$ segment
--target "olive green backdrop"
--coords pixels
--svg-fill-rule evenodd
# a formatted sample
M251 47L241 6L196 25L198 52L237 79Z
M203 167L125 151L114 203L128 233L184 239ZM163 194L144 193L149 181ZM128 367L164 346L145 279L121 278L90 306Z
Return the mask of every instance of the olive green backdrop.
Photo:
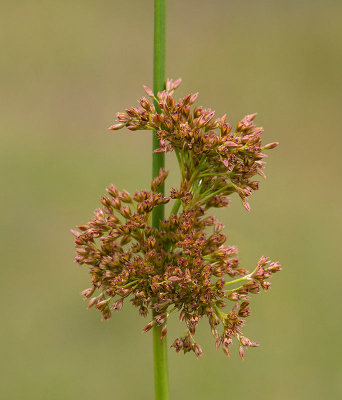
M90 219L106 186L113 183L132 192L149 184L151 172L151 133L108 132L116 112L134 104L143 93L142 84L152 85L153 1L62 0L56 1L4 1L1 8L0 116L1 236L1 325L0 398L6 400L153 399L152 334L140 334L146 322L129 304L108 322L101 322L100 312L88 310L79 293L88 286L88 272L74 263L73 239L69 229ZM245 329L246 335L261 343L260 348L248 350L244 363L238 358L236 345L229 360L215 349L207 322L202 322L198 338L205 352L202 358L170 352L171 399L216 399L296 400L337 399L342 396L341 321L341 135L342 5L340 1L233 1L168 0L167 76L184 79L178 95L200 91L199 103L211 107L234 123L247 113L258 112L257 122L265 127L264 142L280 140L280 147L268 153L267 178L251 200L252 211L248 214L236 198L229 209L217 214L225 224L230 243L239 246L242 264L252 268L262 254L284 264L284 271L273 278L270 292L253 297L251 315ZM171 183L177 181L176 164L172 156L167 159ZM184 331L174 317L171 323L169 340Z

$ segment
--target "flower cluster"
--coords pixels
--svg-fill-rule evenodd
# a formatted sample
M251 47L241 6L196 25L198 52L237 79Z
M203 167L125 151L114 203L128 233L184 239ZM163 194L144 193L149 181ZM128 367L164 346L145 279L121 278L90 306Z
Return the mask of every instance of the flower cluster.
M178 188L172 188L168 197L158 192L169 174L161 168L158 176L153 179L150 190L143 190L131 195L126 191L120 192L113 184L107 189L108 195L101 198L102 208L95 211L94 219L86 225L78 226L78 231L74 231L78 263L88 265L91 276L92 286L81 293L89 300L88 307L94 307L101 311L104 319L110 318L112 311L120 311L127 297L142 315L146 317L151 309L154 317L145 327L144 331L151 329L155 324L161 326L161 336L166 335L168 315L178 310L180 320L185 322L186 329L185 334L177 338L172 345L176 351L193 352L199 357L203 351L195 339L196 327L202 317L207 316L216 343L229 357L229 348L234 338L238 341L240 357L244 358L244 348L259 345L243 335L241 329L249 312L249 296L269 288L271 275L280 270L280 264L262 256L252 272L240 267L236 248L225 244L226 238L223 232L223 225L207 213L210 207L226 207L229 202L228 197L235 192L239 194L245 208L250 210L246 199L258 186L258 182L251 180L257 174L264 176L264 150L275 148L276 142L262 147L260 137L262 129L254 126L253 121L255 114L247 116L238 123L235 131L226 121L226 117L214 119L214 111L200 107L191 108L198 94L190 94L176 102L173 97L174 90L179 86L180 81L167 80L166 89L155 96L150 88L145 87L146 93L154 99L155 105L145 97L140 100L140 107L132 108L117 114L118 122L108 129L116 130L126 126L129 130L148 129L156 130L161 146L157 151L174 151L177 156L181 173L181 182ZM151 224L151 213L158 205L174 202L171 213L156 229ZM230 312L225 313L221 310L230 302L234 304Z
M214 118L216 112L202 107L195 107L191 110L192 104L196 101L198 94L190 94L176 102L173 97L174 90L179 86L181 79L174 81L167 80L166 90L158 93L156 99L151 89L144 87L146 92L158 105L158 112L152 102L145 97L139 100L141 106L129 109L124 113L117 113L118 122L108 129L113 130L120 129L125 126L130 130L149 129L156 131L162 145L157 151L175 151L178 159L182 175L182 191L188 192L192 191L194 197L193 204L200 200L203 203L215 193L215 199L210 202L217 201L217 204L226 205L225 197L237 192L241 198L246 209L249 210L249 205L246 200L258 186L258 182L250 180L256 175L265 176L263 170L265 164L263 160L266 156L263 151L277 146L277 142L261 146L261 136L263 129L254 125L253 121L257 114L248 115L238 122L235 131L226 120L226 115L220 118Z

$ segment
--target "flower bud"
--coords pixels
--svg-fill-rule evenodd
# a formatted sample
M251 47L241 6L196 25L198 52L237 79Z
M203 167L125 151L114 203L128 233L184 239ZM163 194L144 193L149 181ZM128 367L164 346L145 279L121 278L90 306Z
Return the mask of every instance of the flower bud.
M119 198L114 198L112 201L112 207L118 210L119 210L121 206L121 202Z
M100 310L103 311L107 306L110 299L109 298L98 302L95 307Z
M250 212L251 208L248 202L244 200L243 199L242 203L245 209L249 212Z
M111 203L110 199L106 196L102 196L101 198L101 202L104 206L111 207Z
M279 142L271 142L273 143L268 143L268 144L262 147L262 149L269 150L267 149L272 149L278 146L279 144Z
M144 97L139 100L140 105L146 110L149 111L151 109L151 105L147 98Z
M116 186L116 185L113 184L108 187L110 188L107 188L107 192L113 197L115 198L116 197L119 195L119 192Z
M144 333L145 333L151 329L152 329L152 328L155 323L155 321L153 320L151 321L146 325L142 331Z
M182 338L179 337L176 339L175 340L171 346L172 347L174 347L177 354L183 347L184 345Z
M189 100L189 104L192 105L197 99L199 94L198 92L196 93L191 95L190 99Z
M81 293L84 297L84 299L89 298L94 292L95 291L95 287L91 287L91 288L86 289L81 292Z
M269 272L274 273L275 273L281 270L281 264L277 262L272 262L267 269Z
M165 324L162 329L160 335L160 340L163 340L164 336L165 337L167 333L167 325Z
M125 190L121 193L120 197L121 198L119 199L125 203L132 203L132 199L129 193Z
M169 108L170 109L172 110L173 109L175 105L175 101L173 97L170 95L169 94L166 98L166 102Z
M117 113L116 115L118 120L122 123L125 123L131 120L131 118L125 113Z
M228 295L228 299L232 301L238 301L240 299L240 295L236 292L235 291L233 292Z
M228 348L229 347L223 346L222 349L226 356L229 357L230 357L229 351Z
M198 343L194 343L193 346L193 351L194 351L197 358L199 358L202 354L203 352L199 344Z
M245 354L243 346L240 345L239 348L239 354L242 360L244 360L244 354Z
M194 118L198 118L202 113L203 109L202 107L195 107L193 112Z
M148 87L144 85L143 86L143 87L148 96L153 97L154 97L154 94L152 90Z
M180 85L182 81L182 80L183 79L179 78L173 82L172 87L173 90L177 89Z
M114 311L119 311L117 312L121 311L121 310L123 306L123 299L120 299L114 302L113 303L111 307Z
M125 126L125 124L123 123L117 123L113 125L109 127L108 126L108 130L118 130Z

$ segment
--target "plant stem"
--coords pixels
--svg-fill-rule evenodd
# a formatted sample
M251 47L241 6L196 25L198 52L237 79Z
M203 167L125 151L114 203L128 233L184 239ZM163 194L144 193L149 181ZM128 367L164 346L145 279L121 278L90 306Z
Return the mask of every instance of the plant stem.
M157 96L157 92L165 89L165 52L166 22L166 0L155 0L154 5L154 52L153 75L153 89L156 98ZM158 137L156 136L156 132L153 132L153 139L152 172L152 178L158 175L160 169L164 167L165 163L165 157L164 153L154 153L154 150L160 147L160 143ZM152 226L157 227L159 226L160 221L164 219L164 206L160 205L152 212ZM156 101L155 100L155 105L158 112L161 112ZM164 183L159 191L164 194Z
M174 202L174 204L171 211L170 216L177 214L181 205L181 201L182 200L178 199Z
M165 59L166 25L166 0L154 0L154 51L153 74L153 89L156 98L158 91L165 90ZM154 374L155 372L155 400L169 400L168 357L167 335L162 340L160 337L162 327L155 324L153 328ZM153 134L152 177L158 176L160 168L163 168L165 164L165 158L163 153L155 153L154 150L160 147L159 139L154 131ZM164 219L164 206L160 205L152 211L152 227L159 228L160 221ZM160 189L160 193L164 194L164 183ZM156 101L155 105L158 112L161 112Z
M161 341L160 336L162 327L155 324L153 328L153 339L154 359L155 391L155 400L169 400L169 387L168 364L168 348L166 335Z

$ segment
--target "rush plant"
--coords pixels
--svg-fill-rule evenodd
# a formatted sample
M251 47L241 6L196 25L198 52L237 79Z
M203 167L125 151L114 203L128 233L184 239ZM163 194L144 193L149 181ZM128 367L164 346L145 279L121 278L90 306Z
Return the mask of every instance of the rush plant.
M270 287L269 277L280 269L280 264L262 256L251 271L240 267L236 247L227 244L222 224L209 213L214 208L228 207L231 195L238 194L246 210L251 210L247 199L260 185L254 178L258 175L264 176L264 151L274 148L278 143L261 144L262 129L254 124L256 114L246 115L234 128L226 120L226 115L215 119L215 111L195 105L198 93L176 100L174 94L182 79L164 79L165 61L165 1L155 0L155 13L154 90L144 86L147 97L140 98L139 105L117 114L117 121L108 129L115 130L126 128L131 131L153 130L153 175L150 188L131 194L112 185L107 190L107 195L101 198L101 208L97 209L92 220L74 231L77 252L76 261L87 266L91 276L91 287L82 292L90 307L94 307L100 311L104 320L109 319L113 311L120 311L128 299L149 321L142 332L153 330L156 399L168 399L167 332L168 315L176 312L185 326L185 332L174 339L171 345L177 352L193 352L198 357L203 353L195 335L200 319L207 318L217 350L220 346L228 357L234 340L238 343L239 353L243 360L246 348L259 346L243 334L242 328L250 312L250 296ZM181 178L178 186L164 194L164 183L169 174L164 168L164 153L174 152L177 157ZM164 217L164 206L172 202L171 214Z

